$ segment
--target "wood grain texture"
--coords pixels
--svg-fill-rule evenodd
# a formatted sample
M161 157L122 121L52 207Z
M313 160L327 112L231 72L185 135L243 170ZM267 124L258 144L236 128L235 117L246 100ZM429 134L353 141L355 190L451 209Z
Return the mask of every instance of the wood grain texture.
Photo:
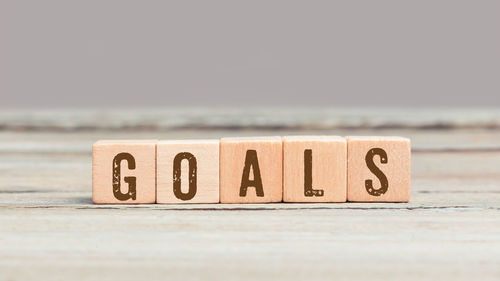
M156 200L156 140L102 140L94 143L92 154L92 198L94 203L99 204L137 204L154 203Z
M189 203L219 203L219 140L169 140L167 141L159 141L157 147L157 203L174 203L178 204ZM184 157L178 162L179 166L178 174L175 173L174 168L175 158L182 154L189 153L189 156ZM180 184L179 195L174 194L174 182L175 178ZM190 181L194 191L191 192ZM187 158L192 157L193 161Z
M356 136L354 137L347 137L348 155L347 161L348 179L347 200L354 202L408 202L410 198L411 151L410 139L399 137L368 137Z
M109 130L104 127L98 130L0 130L0 275L2 280L160 280L171 279L194 280L208 279L227 280L253 280L257 279L276 280L332 279L341 280L499 280L500 271L500 130L470 128L477 121L458 109L448 116L443 110L433 114L405 110L389 117L406 126L395 129L381 128L306 129L288 127L287 119L296 116L303 123L322 128L322 112L312 111L318 122L303 117L309 114L281 115L281 111L275 113L272 122L256 118L245 125L259 124L284 125L285 129L263 129L247 128L243 130L209 129L169 129ZM412 139L412 176L411 199L409 203L319 203L315 204L283 203L270 204L94 205L91 199L91 146L96 140L109 138L128 139L156 138L160 139L217 138L222 136L271 135L400 135ZM69 115L47 112L43 114L18 113L28 125L32 115L34 122L47 122L48 128L59 119L62 126ZM461 130L415 129L416 124L430 125L426 120L433 118L444 123L464 124ZM108 123L125 122L128 127L141 118L148 121L152 116L133 113L123 118L107 118ZM349 124L363 123L364 118L377 125L377 120L346 110L341 112ZM94 124L94 112L74 117L83 127ZM482 110L477 116L488 122L494 122L500 111ZM176 114L168 112L155 119L167 123L175 118ZM205 122L219 124L216 120L228 118L214 115ZM9 122L10 118L2 118L1 122Z
M278 202L282 202L282 141L281 137L237 137L233 138L222 138L220 142L220 203L255 203ZM243 183L248 181L248 185Z
M285 136L283 139L283 202L346 202L347 198L347 143L344 137L333 136ZM307 171L309 183L306 188L306 157L310 167Z

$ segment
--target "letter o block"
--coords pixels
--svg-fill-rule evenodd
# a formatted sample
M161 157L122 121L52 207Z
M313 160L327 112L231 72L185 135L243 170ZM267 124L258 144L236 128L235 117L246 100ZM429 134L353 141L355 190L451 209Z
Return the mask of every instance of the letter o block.
M179 204L188 203L219 203L219 140L168 140L158 142L157 153L157 203L175 203Z
M347 137L348 153L348 183L347 200L354 202L408 202L410 197L410 177L411 155L411 147L410 140L402 137Z
M220 145L220 199L221 203L259 203L282 202L282 142L281 137L244 137L242 138L222 138Z
M155 203L156 199L156 140L101 140L93 144L92 170L92 194L93 202L99 204L136 204Z

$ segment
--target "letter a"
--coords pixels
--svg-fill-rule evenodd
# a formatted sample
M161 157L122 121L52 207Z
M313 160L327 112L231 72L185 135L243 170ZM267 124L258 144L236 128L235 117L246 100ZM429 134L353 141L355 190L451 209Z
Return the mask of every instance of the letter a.
M246 155L245 161L245 165L243 171L241 184L240 189L240 197L246 197L248 187L251 186L255 187L256 191L256 195L259 197L264 197L264 193L263 188L256 150L247 150ZM253 180L249 179L250 175L250 171L253 167Z

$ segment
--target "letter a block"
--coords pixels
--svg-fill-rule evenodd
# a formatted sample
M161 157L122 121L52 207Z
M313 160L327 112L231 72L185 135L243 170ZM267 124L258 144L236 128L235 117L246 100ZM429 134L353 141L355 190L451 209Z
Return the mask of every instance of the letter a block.
M410 177L411 147L409 139L398 137L348 137L348 195L347 200L357 202L408 202L410 195Z
M284 190L283 202L346 202L347 196L347 144L344 138L336 136L288 136L283 138L283 177L284 182L283 186Z
M221 203L258 203L281 202L282 198L282 142L281 137L257 137L255 138L225 138L221 139L220 148L220 199Z
M155 203L156 199L156 140L102 140L93 144L93 161L92 194L93 202L101 204L132 204Z
M157 203L219 203L219 140L169 140L169 141L159 141L157 148Z

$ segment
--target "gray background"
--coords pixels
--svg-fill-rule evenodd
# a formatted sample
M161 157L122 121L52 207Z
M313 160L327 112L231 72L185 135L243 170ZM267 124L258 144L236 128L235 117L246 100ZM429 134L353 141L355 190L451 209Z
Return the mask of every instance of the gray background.
M371 1L202 1L45 1L0 1L0 107L149 106L205 105L268 106L371 106L500 106L500 1L458 1L454 0L410 1Z

